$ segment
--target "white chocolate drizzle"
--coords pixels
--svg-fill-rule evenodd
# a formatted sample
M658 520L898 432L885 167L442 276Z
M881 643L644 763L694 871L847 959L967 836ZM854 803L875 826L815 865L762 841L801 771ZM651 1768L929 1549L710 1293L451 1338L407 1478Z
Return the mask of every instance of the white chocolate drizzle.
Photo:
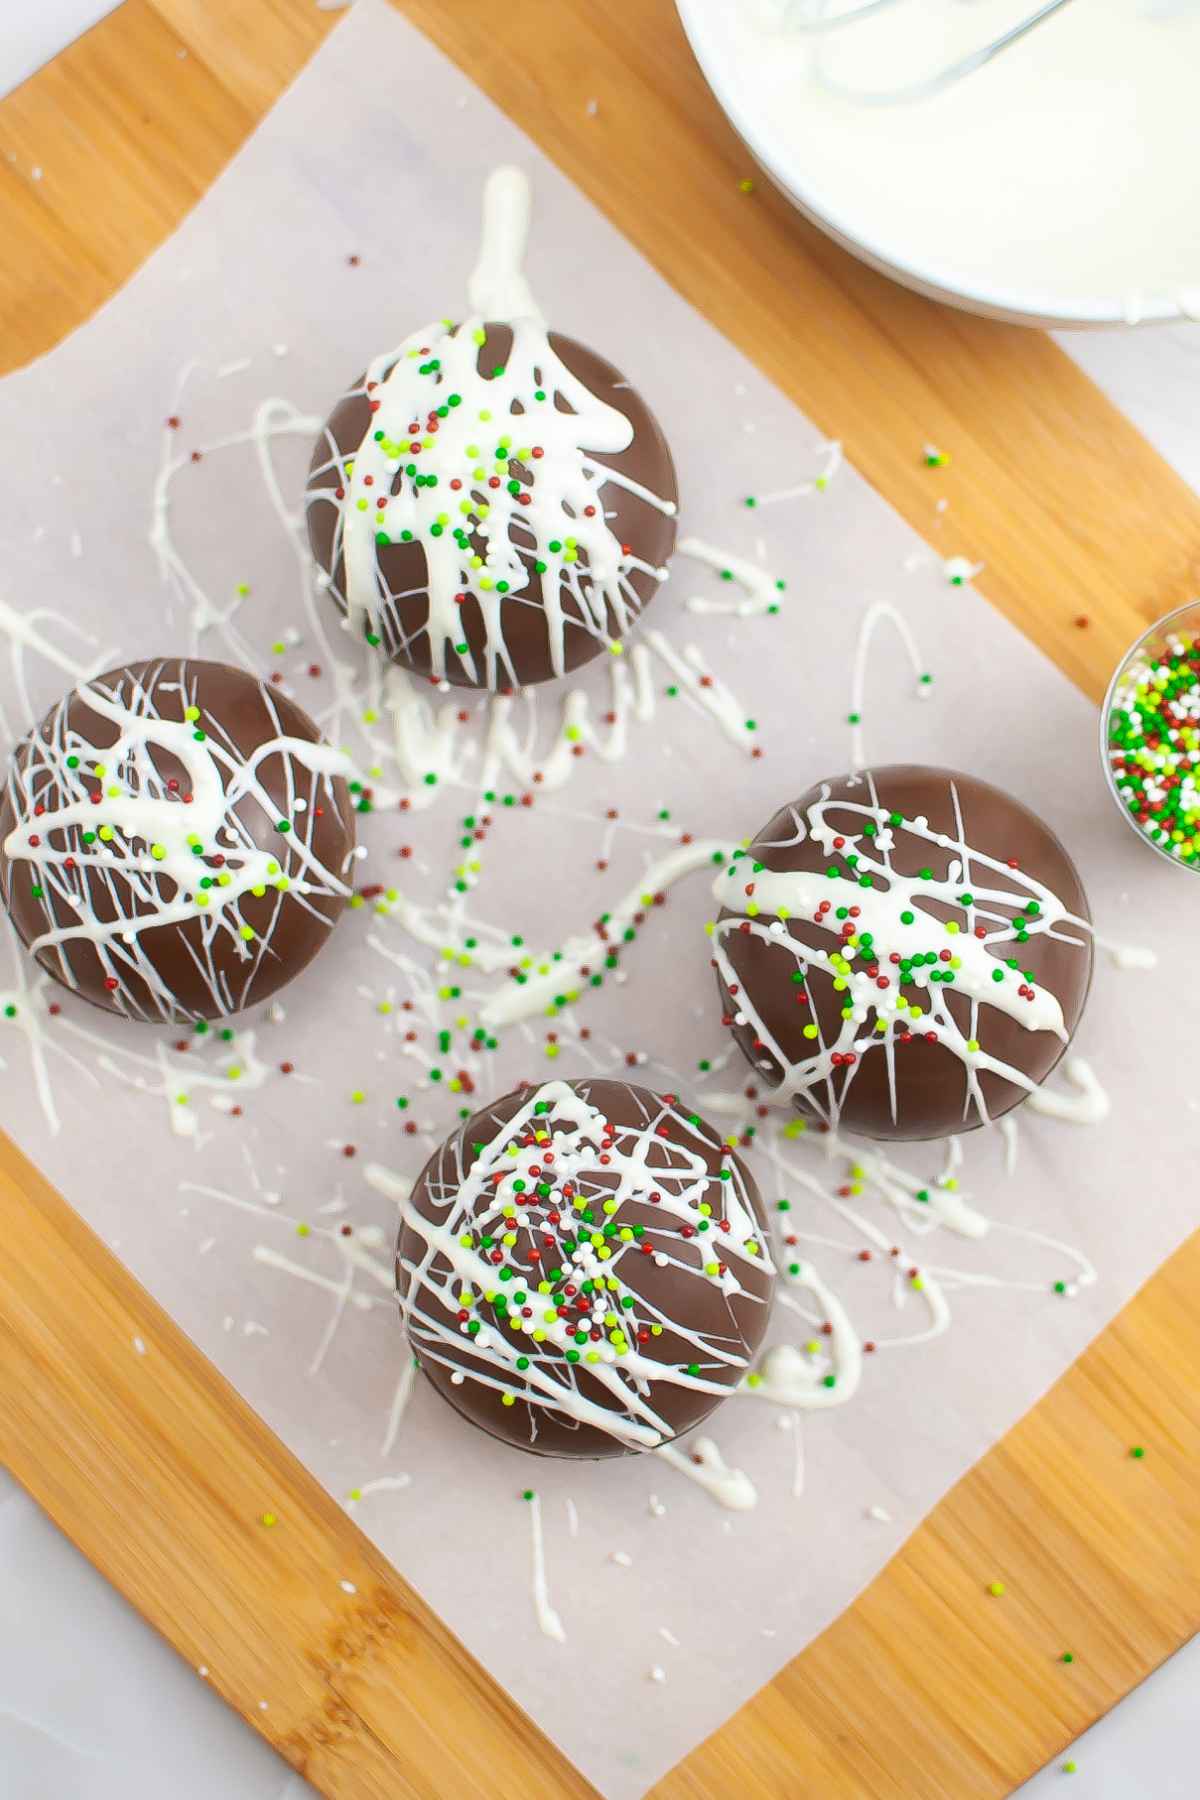
M183 662L154 664L138 679L120 672L113 683L83 682L58 705L12 761L7 789L15 823L2 844L13 882L31 878L46 924L29 946L35 955L50 953L56 975L69 989L77 986L71 947L82 942L94 949L112 993L112 1007L135 1017L178 1017L178 999L142 940L145 932L197 920L202 948L192 954L210 997L211 1017L235 1011L252 987L254 971L239 969L236 993L222 964L229 960L261 967L270 959L273 928L286 901L323 918L311 899L348 896L343 870L324 868L312 846L318 806L338 806L332 778L347 773L347 758L329 747L284 734L274 696L265 684L259 691L273 734L244 754L217 719L197 706L201 670ZM277 821L278 810L261 772L274 758L285 775L287 809L277 851L260 849L245 811ZM240 901L270 891L279 894L267 930L252 929L239 914ZM77 700L117 733L111 746L95 745L71 718ZM161 755L182 767L182 778L167 777L158 764ZM163 703L179 717L163 717Z
M667 1386L723 1398L748 1364L750 1353L729 1303L738 1295L760 1304L771 1268L738 1163L730 1158L711 1250L703 1236L717 1184L709 1168L714 1140L705 1127L664 1097L649 1108L638 1098L639 1123L611 1125L599 1108L567 1083L554 1081L530 1090L508 1123L470 1159L466 1125L447 1142L418 1195L400 1197L402 1316L416 1354L528 1406L532 1429L541 1410L605 1433L630 1448L655 1448L673 1435L655 1404L655 1390ZM523 1227L536 1232L548 1262L571 1267L571 1280L592 1283L612 1308L599 1343L575 1352L578 1326L562 1307L533 1295L527 1308L508 1307L506 1320L489 1320L493 1299L535 1284L533 1273L504 1288L490 1244ZM636 1279L644 1242L692 1281L717 1288L727 1304L726 1330L698 1330L684 1317L664 1314ZM534 1199L548 1151L554 1158L554 1193L568 1189L573 1210L546 1225ZM667 1331L689 1345L689 1364L661 1361L641 1347L634 1325L654 1336ZM574 1214L598 1201L614 1235L581 1230ZM622 1226L623 1208L651 1210L651 1195L657 1224L650 1228ZM367 1176L387 1192L388 1172L374 1167ZM421 1250L406 1249L410 1234Z
M911 668L915 683L915 695L918 700L927 701L931 692L932 677L923 667L920 652L907 621L894 605L883 601L873 603L864 614L858 634L852 672L850 718L851 728L850 770L856 774L865 768L866 761L863 717L867 666L874 638L881 625L889 624L897 636Z
M1089 1062L1081 1056L1073 1055L1066 1058L1062 1066L1068 1089L1045 1083L1034 1090L1027 1103L1032 1111L1067 1122L1084 1125L1098 1124L1108 1117L1111 1103Z
M745 1472L727 1465L716 1443L710 1437L702 1436L691 1441L685 1450L669 1444L662 1446L655 1452L674 1469L702 1488L726 1510L746 1512L757 1505L757 1491Z
M728 914L711 926L716 967L727 988L738 990L735 1023L749 1024L767 1067L781 1071L775 1100L802 1099L823 1119L835 1125L857 1069L867 1055L887 1058L893 1117L897 1114L894 1063L897 1042L915 1028L950 1051L963 1066L967 1108L989 1119L978 1076L986 1069L1031 1092L1037 1085L1019 1069L989 1054L978 1035L986 1008L997 1009L1029 1031L1050 1033L1065 1043L1068 1035L1058 997L1029 978L1015 957L998 958L996 948L1046 934L1077 945L1085 956L1088 922L1073 915L1045 883L966 843L956 784L949 782L959 830L953 835L935 830L920 816L893 825L893 814L879 803L873 777L867 775L864 801L832 796L828 786L808 808L791 808L792 835L762 849L785 849L811 838L825 855L853 856L855 879L832 880L826 870L771 871L749 853L737 850L714 882L714 895ZM823 1037L814 1018L806 1028L813 1052L791 1063L739 982L725 943L737 930L792 952L801 978L816 968L846 994L836 1032ZM952 854L946 876L921 879L895 872L890 855L899 832ZM785 924L790 918L818 924L832 939L829 950L793 939ZM964 1031L948 1005L950 989L970 1001L969 1026ZM925 910L928 902L951 908L956 916L944 921ZM859 822L856 829L829 824L830 810ZM919 965L894 972L891 956L919 959ZM926 1004L919 1008L910 996L915 988ZM996 875L1009 885L990 885Z
M564 1643L567 1635L559 1615L550 1602L545 1559L544 1536L540 1497L535 1491L525 1503L529 1506L531 1526L531 1564L532 1594L535 1614L539 1628L545 1636L559 1643Z
M779 611L785 583L766 569L747 559L722 550L696 537L688 536L677 541L676 553L701 562L719 573L722 579L733 583L742 589L744 598L690 597L686 603L689 610L698 614L725 614L744 618Z
M667 570L650 565L618 541L605 516L604 489L620 487L664 514L673 516L676 506L598 458L623 452L634 442L634 427L623 412L596 397L562 362L520 271L529 214L528 181L516 168L497 169L485 188L483 246L470 289L473 312L457 327L445 320L422 327L368 366L363 390L372 411L368 431L350 457L326 430L327 457L313 476L335 478L332 485L309 487L308 506L335 509L331 566L344 565L343 597L349 623L376 638L391 600L377 552L380 544L413 542L424 552L427 618L402 645L407 657L423 639L434 678L444 677L452 652L473 684L493 690L519 682L504 632L501 616L528 593L535 577L546 621L551 671L560 677L567 669L567 626L581 627L606 645L623 638L643 604L631 579L635 572L661 582ZM478 365L489 319L508 324L513 339L505 363L485 373ZM464 639L459 608L462 594L475 596L485 624L482 662Z

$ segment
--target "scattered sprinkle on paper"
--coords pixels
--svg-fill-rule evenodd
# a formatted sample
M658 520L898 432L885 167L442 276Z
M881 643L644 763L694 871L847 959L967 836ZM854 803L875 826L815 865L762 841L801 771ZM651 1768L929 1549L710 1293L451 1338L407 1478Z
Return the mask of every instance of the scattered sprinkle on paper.
M974 563L962 555L948 558L943 562L943 572L947 581L954 586L968 585L986 566L982 563Z

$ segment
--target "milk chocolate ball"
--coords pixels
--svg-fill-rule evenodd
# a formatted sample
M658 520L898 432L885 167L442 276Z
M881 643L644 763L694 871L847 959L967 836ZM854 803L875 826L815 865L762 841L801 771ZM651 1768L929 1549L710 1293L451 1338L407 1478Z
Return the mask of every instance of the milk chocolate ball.
M779 811L722 869L714 888L722 909L712 938L723 1016L757 1075L805 1115L877 1139L930 1139L968 1130L1007 1114L1053 1071L1077 1025L1088 993L1093 957L1087 902L1075 865L1053 832L1018 800L968 774L904 764L822 782Z
M512 1445L544 1455L598 1459L653 1448L698 1425L744 1377L765 1333L774 1281L760 1196L752 1177L715 1130L677 1098L605 1078L523 1087L469 1118L432 1157L402 1207L396 1270L403 1322L425 1377L465 1418Z
M0 895L19 935L43 969L68 989L113 1014L148 1021L215 1020L272 996L322 949L351 892L355 828L342 755L323 743L313 722L290 700L243 670L214 662L175 658L133 663L78 685L15 749L0 800Z
M502 692L560 677L621 641L657 590L674 543L677 488L670 451L650 409L611 363L583 345L524 319L473 328L442 325L377 360L336 402L313 452L306 498L310 543L331 598L352 626L400 666L463 687Z

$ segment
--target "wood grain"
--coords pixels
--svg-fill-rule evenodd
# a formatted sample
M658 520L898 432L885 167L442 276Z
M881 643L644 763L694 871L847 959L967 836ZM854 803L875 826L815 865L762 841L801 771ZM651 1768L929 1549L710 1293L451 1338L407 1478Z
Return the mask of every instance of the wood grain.
M522 1793L553 1800L595 1795L592 1788L497 1687L421 1600L28 1162L8 1143L0 1167L0 1370L0 1449L5 1463L92 1561L286 1758L326 1794L390 1800L492 1794L498 1768L520 1767Z
M918 530L932 530L932 492L950 498L946 548L987 562L986 593L1093 696L1141 622L1190 596L1200 560L1200 502L1047 337L954 313L891 285L823 239L761 181L749 197L737 188L750 165L692 64L669 1L522 0L519 30L497 31L494 9L473 0L404 0L403 9L521 124L678 287L792 396ZM501 1769L531 1795L590 1792L46 1184L0 1140L0 1227L16 1250L0 1263L0 1455L71 1536L191 1662L208 1662L221 1692L327 1795L465 1799L493 1792ZM656 1800L959 1799L1004 1795L1180 1644L1200 1621L1200 1332L1200 1238L1180 1251L1038 1408L955 1489L854 1607L655 1790ZM133 0L0 105L0 359L14 367L50 347L107 297L185 214L334 21L303 0ZM437 1718L463 1719L461 1761L448 1761ZM919 453L929 439L953 454L933 487ZM268 1506L282 1522L269 1532L254 1522Z

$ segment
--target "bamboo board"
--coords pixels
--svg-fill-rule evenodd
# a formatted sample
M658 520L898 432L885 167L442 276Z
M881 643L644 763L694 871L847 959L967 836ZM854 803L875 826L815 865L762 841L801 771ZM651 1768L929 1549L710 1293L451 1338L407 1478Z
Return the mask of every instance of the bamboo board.
M954 313L893 286L828 243L765 187L739 192L750 165L693 66L669 0L525 0L507 29L481 0L403 0L403 9L527 130L673 282L825 428L848 440L857 466L919 530L930 526L924 440L954 452L937 485L950 499L962 549L988 564L988 595L1094 697L1139 625L1189 596L1200 572L1200 502L1047 337ZM512 1780L529 1796L579 1797L593 1791L495 1685L35 1171L0 1137L0 1457L96 1564L296 1767L335 1800L470 1800ZM654 1790L655 1800L852 1800L962 1800L1005 1794L1143 1677L1200 1624L1200 1333L1200 1236L1166 1265L1046 1399L958 1485L853 1608ZM191 206L333 23L307 0L132 0L0 105L0 366L17 366L50 347L113 292ZM288 1520L286 1536L256 1524L265 1506ZM1001 1605L983 1591L997 1577L1009 1588Z

